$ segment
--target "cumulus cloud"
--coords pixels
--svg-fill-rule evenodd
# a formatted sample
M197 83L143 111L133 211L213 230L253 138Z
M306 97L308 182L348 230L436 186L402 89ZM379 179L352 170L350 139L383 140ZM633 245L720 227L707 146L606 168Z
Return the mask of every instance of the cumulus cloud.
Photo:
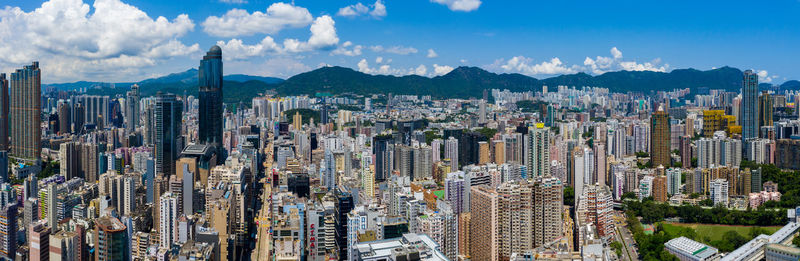
M427 66L421 64L415 67L411 67L406 69L402 68L395 68L390 65L391 60L386 60L381 56L375 58L376 67L371 67L369 63L366 59L361 59L357 64L358 71L369 74L380 75L391 75L400 76L409 75L430 76ZM436 72L433 72L443 74L452 70L452 67L434 65Z
M290 57L275 57L264 60L250 61L243 60L227 62L225 65L226 70L249 75L279 77L284 79L295 75L299 73L306 72L313 69L313 68L300 62ZM324 65L326 64L320 64L320 67Z
M335 50L331 52L331 55L360 56L362 53L363 46L359 45L354 45L351 41L347 41L342 44L338 46Z
M346 6L339 9L336 16L352 17L363 16L367 15L374 18L378 19L387 16L386 7L381 0L377 0L371 7L363 4L359 2L353 5Z
M271 5L267 8L266 12L257 11L250 13L246 10L234 8L230 10L221 17L214 16L210 16L202 23L203 29L208 34L213 36L226 37L245 36L257 34L273 34L290 27L305 27L313 21L312 16L306 8L300 7L290 4L279 2Z
M450 66L444 65L441 66L437 64L433 64L434 70L433 74L437 76L446 74L453 70L454 68Z
M478 9L481 4L481 0L432 0L430 1L439 4L446 5L450 10L455 11L469 12Z
M395 54L402 55L414 54L418 52L417 48L412 47L398 46L393 46L386 48L380 45L374 45L376 46L371 46L369 47L372 51L377 52L382 52Z
M757 70L757 74L760 82L769 83L773 82L773 80L778 79L780 79L780 76L776 75L769 75L767 70Z
M633 61L624 61L622 52L618 48L614 47L610 50L612 57L598 56L594 59L587 57L585 58L584 63L585 69L594 74L601 74L610 71L617 70L640 71L649 71L666 72L669 68L668 64L661 65L661 60L657 58L650 62L640 63Z
M427 57L429 58L433 58L438 57L438 54L432 49L428 49Z
M549 61L544 61L537 64L533 62L533 59L522 56L516 56L504 62L500 61L500 68L508 72L516 72L528 75L538 75L543 74L545 75L562 74L576 73L578 68L566 66L559 58L553 58Z
M224 53L223 58L225 60L241 60L256 56L262 56L269 53L278 53L282 52L281 47L270 36L266 36L262 41L257 44L251 45L243 44L242 40L238 39L232 39L227 42L222 41L218 41L216 45L220 46Z
M668 64L661 64L661 60L657 58L649 62L639 63L635 61L627 61L623 60L623 54L618 48L614 47L610 49L611 56L597 56L594 58L586 57L583 62L582 66L577 64L569 65L564 62L558 57L551 58L550 60L537 63L531 58L520 56L516 56L507 60L503 59L499 59L487 67L491 69L507 72L513 72L528 75L545 75L570 74L580 72L588 72L592 74L602 74L606 72L619 70L638 71L649 71L666 72L669 68Z
M35 60L40 60L43 70L48 73L44 74L44 81L85 79L89 78L99 80L109 76L121 78L141 73L135 68L157 65L162 61L177 56L183 56L200 51L199 45L195 44L187 46L178 39L194 29L194 23L187 15L182 14L171 20L160 16L154 19L136 7L123 3L118 0L96 0L91 7L81 0L53 0L44 2L39 8L27 13L18 7L6 7L0 10L0 34L7 37L0 37L0 70L9 71Z
M424 65L420 64L415 70L414 68L413 74L419 75L421 76L425 76L427 73L427 67Z

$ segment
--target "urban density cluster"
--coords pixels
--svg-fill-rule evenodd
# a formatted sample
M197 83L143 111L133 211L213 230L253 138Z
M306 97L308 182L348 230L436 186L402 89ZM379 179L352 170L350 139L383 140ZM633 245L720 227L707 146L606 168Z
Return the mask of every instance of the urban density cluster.
M688 260L798 260L800 249L792 243L800 230L800 210L780 204L783 188L785 180L772 180L764 167L800 171L800 124L796 105L800 103L800 92L759 89L758 76L750 70L743 73L741 92L698 88L697 94L687 89L649 93L614 93L603 87L549 86L522 93L492 88L471 99L378 93L369 95L320 93L303 96L262 95L236 104L223 104L223 65L221 48L213 46L199 64L197 97L164 91L145 98L135 84L122 96L89 95L81 90L42 89L38 61L0 78L0 258L13 260L239 260L603 260L673 259ZM680 225L701 217L704 211L713 211L711 220L693 222L732 225L722 218L761 212L754 224L765 228L738 244L726 233L721 240ZM648 212L666 209L656 220Z

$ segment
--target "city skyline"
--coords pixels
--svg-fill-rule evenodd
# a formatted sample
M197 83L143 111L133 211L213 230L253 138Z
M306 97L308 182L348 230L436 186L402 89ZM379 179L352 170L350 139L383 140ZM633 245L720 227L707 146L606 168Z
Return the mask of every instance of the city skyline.
M325 65L349 67L366 73L399 75L418 74L429 76L441 75L458 66L476 66L498 73L521 73L539 78L581 72L593 74L622 69L664 71L682 68L708 69L725 66L756 70L760 82L779 83L800 77L790 69L800 41L796 19L790 16L800 8L798 1L778 1L765 5L749 5L748 19L741 19L735 10L745 2L703 2L690 5L617 2L607 3L499 3L473 0L416 2L358 1L334 2L308 1L289 3L257 1L207 1L201 4L188 1L51 0L11 2L0 13L0 29L11 32L30 31L35 33L0 39L0 53L14 54L0 57L0 68L5 72L36 60L42 61L43 83L70 82L82 80L110 82L136 81L194 68L208 46L219 43L226 55L226 72L284 78ZM64 37L60 33L69 31L84 32ZM128 28L122 35L115 27ZM59 26L41 27L55 21ZM28 48L20 49L27 42L33 43Z

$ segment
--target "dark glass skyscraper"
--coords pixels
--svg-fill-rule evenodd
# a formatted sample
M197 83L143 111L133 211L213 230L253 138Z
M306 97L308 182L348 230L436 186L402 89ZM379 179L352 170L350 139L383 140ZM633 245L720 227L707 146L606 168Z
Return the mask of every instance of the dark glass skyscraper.
M225 157L222 151L223 123L223 73L222 52L220 46L214 45L201 60L199 68L199 116L198 120L199 126L199 142L203 144L214 146L217 151L217 155L218 162L224 162Z
M127 97L125 103L126 107L125 114L126 114L125 119L126 133L129 134L134 133L136 129L139 124L140 119L139 98L140 100L139 86L135 84L131 86L131 90L127 92Z
M41 76L38 62L33 62L32 65L24 66L24 69L18 69L10 76L10 114L11 150L11 156L29 160L39 160L41 153L41 133L40 129L41 121Z
M758 95L758 75L751 70L746 70L743 75L743 81L742 92L743 96L742 105L742 133L743 145L747 139L757 138L759 129L758 124L758 102L759 104Z
M394 138L390 135L378 135L373 138L373 153L375 156L375 175L374 179L376 183L381 182L386 180L390 177L392 166L393 159L392 155L394 144Z
M156 97L154 109L155 159L156 173L160 175L171 175L175 173L175 162L183 148L181 140L182 106L174 94L165 94L158 92Z
M8 148L9 122L8 118L9 108L8 83L5 74L0 74L0 182L8 182Z

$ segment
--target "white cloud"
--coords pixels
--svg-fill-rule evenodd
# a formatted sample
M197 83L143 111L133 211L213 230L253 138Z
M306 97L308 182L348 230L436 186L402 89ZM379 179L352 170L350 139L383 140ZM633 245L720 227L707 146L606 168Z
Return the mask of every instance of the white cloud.
M413 74L419 75L421 76L425 76L427 73L427 67L424 65L420 64L415 70L414 68Z
M766 70L757 70L757 74L760 82L769 83L773 82L773 80L778 79L780 79L780 76L776 75L772 75L770 76Z
M218 1L222 3L233 4L245 4L249 2L246 0L220 0Z
M226 71L233 71L239 73L250 75L278 77L285 79L294 75L314 69L307 65L290 57L277 57L269 59L254 61L232 61L225 64Z
M612 57L598 56L594 59L586 57L584 61L585 70L587 70L594 74L600 74L611 71L617 70L640 71L650 71L665 72L669 70L669 64L660 65L661 61L659 57L650 62L638 63L635 61L624 61L622 53L618 48L614 47L610 51Z
M444 65L441 66L437 64L433 64L434 70L433 74L437 76L446 74L453 70L454 68L450 66Z
M428 49L427 57L429 58L433 58L438 57L438 54L432 49Z
M393 46L386 48L380 45L376 45L374 46L370 46L369 48L374 52L382 52L396 54L401 55L405 55L418 53L417 49L413 47L397 46Z
M359 2L353 5L346 6L342 8L341 7L337 13L337 16L354 17L365 15L368 15L374 18L378 19L387 16L386 7L381 0L377 0L371 7L363 4Z
M458 11L469 12L478 9L481 4L481 0L432 0L430 1L439 4L446 5L450 10L454 11Z
M383 62L383 57L378 56L377 58L376 56L375 62L379 64Z
M537 64L533 63L533 59L522 56L516 56L504 62L501 60L497 62L501 68L507 72L515 72L530 75L543 75L566 74L577 72L577 68L567 66L558 58L553 58L549 61L544 61Z
M331 55L337 55L354 56L358 56L362 54L362 52L363 46L359 45L355 45L351 42L350 41L346 41L341 45L338 46L335 50L331 52ZM353 48L349 49L348 48L352 47Z
M279 53L282 51L280 46L269 36L265 36L260 43L253 45L249 45L243 44L242 40L238 39L232 39L227 42L222 41L218 41L217 44L223 51L223 59L228 60L241 60L256 56L262 56L268 53Z
M265 12L256 11L251 14L246 10L233 8L221 17L214 16L210 16L202 23L203 29L207 33L213 36L225 37L244 36L259 34L273 34L278 32L287 27L302 27L306 26L312 22L312 16L306 8L300 7L285 3L279 2L269 6Z
M160 64L164 60L178 56L183 56L200 51L199 45L195 44L187 46L178 39L194 29L194 22L185 14L179 15L171 21L164 17L152 18L136 7L117 0L96 0L91 7L80 0L52 0L45 2L33 11L26 12L18 7L7 6L0 10L0 35L6 36L0 38L0 70L9 71L35 60L40 60L43 71L48 72L42 76L46 82L82 79L103 80L107 77L112 77L129 79L143 74L138 68Z

